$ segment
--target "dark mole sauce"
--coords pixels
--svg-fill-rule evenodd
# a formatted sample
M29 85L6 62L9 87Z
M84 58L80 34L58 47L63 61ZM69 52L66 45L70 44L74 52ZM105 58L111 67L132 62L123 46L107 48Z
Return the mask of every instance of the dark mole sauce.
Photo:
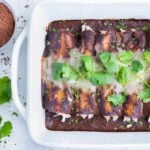
M87 118L83 119L83 118L79 116L71 115L71 118L67 118L65 122L61 122L62 118L61 116L55 116L56 114L47 110L45 110L45 120L46 128L50 130L54 130L73 131L106 131L104 132L112 131L116 131L120 132L131 131L129 132L136 131L150 131L150 123L148 123L148 116L150 116L150 104L144 104L143 107L143 117L142 117L136 122L132 121L124 122L123 120L123 116L119 117L120 118L116 121L112 121L112 119L108 121L102 116L100 115L94 115L94 117L90 119ZM67 29L76 36L76 41L75 45L78 47L81 43L81 26L85 23L91 27L94 31L99 32L102 30L107 31L117 31L121 28L125 30L126 31L133 29L135 29L144 32L144 36L146 37L146 41L144 41L145 46L145 50L150 48L150 20L141 20L130 19L126 20L123 20L123 24L121 20L71 20L55 21L49 24L47 31L52 30ZM47 50L50 47L46 46L44 53L44 57L47 57L49 54ZM45 104L45 96L46 95L42 94L43 104L43 108ZM47 42L49 38L47 33L46 39L46 43ZM41 88L44 89L44 83Z

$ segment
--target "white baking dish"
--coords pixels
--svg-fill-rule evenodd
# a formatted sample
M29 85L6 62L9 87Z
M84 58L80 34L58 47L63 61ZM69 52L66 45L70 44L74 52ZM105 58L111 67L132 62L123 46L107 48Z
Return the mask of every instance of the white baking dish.
M142 148L150 146L150 132L128 132L124 133L98 132L80 132L74 131L70 132L58 131L50 131L45 128L45 115L44 111L42 107L41 98L41 58L43 53L45 37L46 33L45 29L49 22L60 19L85 19L120 18L138 18L136 19L150 18L149 13L150 7L150 3L146 3L140 2L136 3L132 2L107 1L107 3L104 1L79 1L75 0L70 2L62 0L43 0L36 5L33 10L31 15L28 29L25 29L18 39L15 45L13 53L12 66L12 88L14 101L16 105L20 112L26 120L29 128L30 134L33 140L39 144L51 147L57 147L80 148L90 148L115 147L142 147ZM19 100L18 96L17 83L17 67L19 50L22 43L26 36L28 40L28 61L27 86L27 109L24 108Z

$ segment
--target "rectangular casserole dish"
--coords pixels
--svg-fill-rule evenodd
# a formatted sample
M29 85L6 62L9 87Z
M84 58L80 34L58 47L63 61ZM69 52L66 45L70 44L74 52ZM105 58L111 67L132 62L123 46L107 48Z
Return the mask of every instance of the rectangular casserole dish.
M13 57L12 74L12 83L13 95L16 105L25 118L26 118L30 133L31 136L34 141L39 144L50 147L56 147L79 148L95 148L110 147L108 148L117 147L146 147L150 146L150 134L147 132L128 132L124 133L98 132L83 132L75 131L71 132L61 131L48 131L45 127L44 115L44 111L42 107L41 94L41 60L45 44L46 27L48 23L55 20L88 19L112 19L110 18L119 19L126 19L130 18L143 19L149 19L149 15L150 3L136 2L138 3L123 1L125 2L113 1L106 2L104 1L92 1L94 0L86 1L61 1L44 0L38 3L34 8L31 15L29 25L28 32L26 29L20 36L20 37L16 43L14 49ZM24 109L20 103L17 97L17 86L15 85L17 73L16 74L17 66L17 61L16 57L19 50L17 51L27 33L28 41L28 66L27 77L28 75L27 84L28 82L27 91L27 106L26 115Z

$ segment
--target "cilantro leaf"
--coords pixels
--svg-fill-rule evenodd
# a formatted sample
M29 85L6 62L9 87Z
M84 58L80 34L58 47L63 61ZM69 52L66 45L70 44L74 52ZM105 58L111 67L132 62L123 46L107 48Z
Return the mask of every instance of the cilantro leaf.
M83 63L86 70L88 71L92 71L93 69L93 65L94 61L92 57L91 56L83 55L85 56L81 56L81 58L80 58L82 63Z
M110 61L111 57L111 53L109 52L104 52L100 54L99 57L103 64L104 64Z
M104 52L100 54L99 57L104 66L107 70L109 72L114 72L112 73L118 72L119 68L119 64L118 66L116 59L111 53L107 52Z
M146 62L150 64L150 52L146 51L143 53L143 57Z
M121 51L118 55L119 60L123 63L127 64L128 62L129 64L130 60L131 62L134 56L133 52L131 51Z
M118 106L122 105L125 101L125 96L122 94L113 94L108 96L108 101L112 102L114 106Z
M128 82L130 75L130 69L128 68L123 67L121 68L120 68L119 72L117 74L117 81L123 84L126 84Z
M130 67L132 67L132 71L135 73L137 73L144 68L141 62L137 60L135 60L132 62L132 66Z
M59 80L61 78L62 68L64 65L63 63L57 63L57 62L53 64L53 76L54 80Z
M69 65L67 64L63 66L62 69L62 77L68 79L76 79L78 75L75 69Z
M12 96L11 89L11 79L10 81L9 77L5 76L6 77L0 78L0 104L2 104L10 101Z
M124 29L126 29L125 21L122 19L118 21L118 23L117 28L122 29L126 30Z
M148 87L147 86L144 90L139 92L138 97L145 103L146 103L150 102L150 88Z
M89 77L90 82L95 85L104 85L112 83L114 79L113 78L110 74L102 72L93 72Z
M4 137L9 136L11 134L12 130L13 126L12 128L12 123L9 121L7 121L7 123L6 121L0 129L0 139Z

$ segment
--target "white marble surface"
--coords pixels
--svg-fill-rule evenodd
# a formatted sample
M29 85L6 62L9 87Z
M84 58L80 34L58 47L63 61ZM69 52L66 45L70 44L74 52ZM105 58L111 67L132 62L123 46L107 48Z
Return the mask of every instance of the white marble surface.
M0 150L51 150L54 148L48 148L40 146L34 143L30 137L28 131L25 121L24 121L18 111L19 116L18 117L14 116L12 116L12 112L17 112L12 100L9 104L0 105L0 115L2 116L3 120L4 121L11 120L13 124L13 131L10 137L8 138L3 139L1 143L0 144ZM21 19L16 19L18 20L17 23L17 30L15 34L15 40L19 34L22 30L26 24L27 19L30 11L29 10L31 7L32 3L33 3L39 0L4 0L6 1L12 6L15 12L17 18L19 17ZM26 66L26 40L23 46L22 49L22 51L20 57L20 64L19 69L20 67L19 75L21 78L19 81L20 96L24 102L25 96L25 81L26 77L24 69ZM5 74L6 72L10 77L10 69L11 65L5 65L3 64L5 63L0 61L0 76L6 75ZM0 50L0 54L5 52L5 56L9 56L11 58L13 47L13 42L12 42L9 47L1 51ZM125 147L123 148L118 148L124 150L125 150L129 149ZM4 57L0 55L0 60ZM7 141L6 145L5 142L5 141Z
M17 117L13 115L12 116L12 112L17 112L16 108L13 103L13 99L9 104L6 104L0 105L0 115L2 116L3 120L4 121L11 120L11 121L13 125L13 132L9 138L4 138L0 144L0 150L47 150L50 148L45 148L38 145L34 143L31 139L29 135L25 121L24 121L19 113L18 112L19 116ZM32 3L36 1L37 0L6 0L12 7L14 10L17 20L17 29L15 35L15 40L26 24L26 23L27 17L29 14L29 10L31 6ZM11 65L5 65L3 61L2 62L0 61L0 71L0 76L4 76L6 72L9 77L10 75L10 69ZM10 45L6 48L4 50L0 51L0 54L3 53L5 54L5 57L8 56L11 58L13 47L13 40ZM21 82L22 83L25 76L25 74L19 72L21 78L19 82L20 86L20 97L23 97L25 92L22 92L25 90L25 86L22 86ZM25 64L25 52L26 48L24 46L21 56L21 61L24 66ZM4 57L0 55L0 60L2 59ZM6 144L3 142L7 141L7 143ZM28 6L29 4L29 8Z

